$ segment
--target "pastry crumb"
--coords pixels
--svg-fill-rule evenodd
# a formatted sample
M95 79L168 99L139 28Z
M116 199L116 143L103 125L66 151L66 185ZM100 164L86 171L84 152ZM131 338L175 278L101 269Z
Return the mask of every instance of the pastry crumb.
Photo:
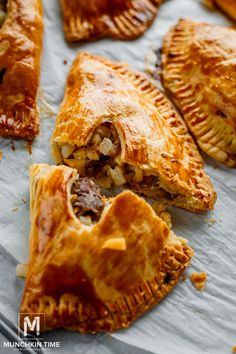
M205 272L199 273L195 273L197 272L193 273L192 274L190 278L190 279L192 282L192 283L197 290L202 291L204 290L207 278L207 274Z
M32 151L33 141L29 141L27 142L28 146L28 151L30 155L32 155Z
M18 211L18 208L16 207L12 209L12 212L14 212Z
M236 346L233 346L232 349L232 353L236 353Z
M10 142L10 143L12 151L15 152L16 149L13 141Z
M21 264L21 263L17 265L16 269L16 273L17 277L19 277L26 278L28 270L28 264Z
M185 274L183 274L179 277L181 278L179 279L181 283L182 283L186 281L187 277Z
M208 219L206 219L205 218L204 223L208 224L208 226L211 226L215 224L216 222L216 220L212 218Z
M0 162L2 160L3 154L1 150L0 151Z
M66 59L63 61L64 66L65 65L67 65L67 63L68 63Z

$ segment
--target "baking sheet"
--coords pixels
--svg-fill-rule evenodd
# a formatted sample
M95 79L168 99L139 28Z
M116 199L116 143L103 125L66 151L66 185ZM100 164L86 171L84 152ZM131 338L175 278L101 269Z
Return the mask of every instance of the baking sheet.
M130 329L117 332L111 335L101 334L93 336L67 332L61 330L45 334L44 339L61 342L61 347L53 351L59 353L114 353L139 354L144 353L169 354L230 353L232 346L236 344L236 273L235 269L236 231L236 170L230 170L204 156L207 171L211 177L218 195L218 200L214 211L204 215L195 215L181 210L171 209L174 230L178 234L188 239L196 254L187 273L207 271L208 279L205 291L200 293L195 290L189 280L179 284L170 295L155 308L137 321ZM14 324L17 320L17 314L24 282L15 278L15 267L18 262L27 262L28 252L29 210L28 171L30 164L43 162L52 163L50 155L50 139L59 105L62 99L65 81L70 65L78 52L83 50L102 55L114 60L128 62L133 69L145 70L144 60L149 54L152 47L160 48L163 34L182 17L222 25L232 25L232 23L218 11L210 12L197 0L169 0L164 3L152 27L140 39L130 42L103 40L87 44L69 45L64 41L59 1L53 0L44 0L45 29L44 50L42 65L41 86L39 97L39 103L41 115L41 133L34 143L32 156L29 155L26 142L0 139L0 149L3 153L3 158L0 164L0 306L0 312ZM4 349L8 354L11 349ZM4 351L0 345L0 353Z

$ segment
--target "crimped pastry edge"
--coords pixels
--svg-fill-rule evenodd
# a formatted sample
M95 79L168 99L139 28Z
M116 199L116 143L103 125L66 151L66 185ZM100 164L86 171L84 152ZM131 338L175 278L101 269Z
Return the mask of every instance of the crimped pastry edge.
M70 16L67 24L64 17L64 31L67 41L72 42L83 40L89 41L105 37L109 37L114 39L127 40L132 40L137 38L143 34L151 25L154 20L162 1L163 0L146 0L148 10L152 16L149 16L145 22L136 19L140 13L139 11L132 7L133 8L127 10L123 13L115 17L115 21L110 18L108 20L112 22L112 26L106 24L107 20L106 21L102 20L100 24L100 31L98 26L94 28L88 18L84 18L83 23L76 13L71 13L66 17ZM61 0L62 7L63 11L67 11L64 4L64 0ZM89 32L89 28L90 30L92 33Z
M184 118L190 130L196 138L196 140L200 148L213 158L223 163L228 167L236 167L236 156L227 153L223 150L214 145L211 145L213 152L206 151L204 139L204 136L212 130L216 131L217 129L216 125L211 125L209 129L205 129L204 135L200 134L203 129L208 125L210 125L210 116L206 116L197 103L195 97L194 91L190 83L187 83L182 80L180 67L186 62L187 55L185 49L187 41L191 39L194 34L194 30L195 22L188 20L181 19L166 35L163 42L162 67L163 67L162 76L163 84L168 94L173 100L179 109L181 105L181 110L183 113ZM175 57L174 63L166 64L167 58L167 53L174 53ZM195 125L195 129L192 127L191 122L197 119L200 119L201 127L199 124ZM217 154L223 154L228 156L221 158L217 157ZM175 88L175 92L173 94L173 88ZM173 40L173 36L175 36L175 40Z

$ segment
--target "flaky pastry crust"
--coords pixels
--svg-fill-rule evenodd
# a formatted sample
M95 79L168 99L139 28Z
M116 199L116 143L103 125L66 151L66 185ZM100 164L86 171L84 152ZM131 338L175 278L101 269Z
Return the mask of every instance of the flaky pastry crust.
M6 18L0 30L0 135L4 137L13 137L31 140L35 138L39 131L39 122L36 101L37 92L39 84L40 70L40 61L42 46L43 28L41 0L8 0L7 11Z
M72 42L82 40L92 40L103 37L110 37L124 40L127 39L133 39L143 34L152 23L157 13L161 0L112 0L114 1L106 0L61 0L64 19L64 31L67 40Z
M184 239L176 237L164 221L159 218L145 201L129 191L116 196L104 210L100 220L92 226L83 226L72 211L70 189L77 171L65 166L51 166L43 164L31 166L30 173L31 215L30 250L30 256L26 282L20 312L26 314L38 313L45 314L45 322L44 331L61 327L83 332L112 331L129 326L135 319L160 301L176 284L181 274L189 264L193 252ZM122 250L103 248L107 241L115 238L121 238L125 239L126 248Z
M236 63L235 59L236 55L236 31L232 29L200 23L195 23L189 20L180 20L176 26L166 35L163 46L163 83L181 112L188 126L202 150L215 159L231 167L236 166Z
M52 140L53 155L56 161L61 161L61 147L66 144L76 145L78 147L87 145L95 129L103 122L111 121L118 132L122 150L121 161L158 175L162 189L179 197L168 200L167 204L198 212L213 208L216 197L213 187L203 168L203 162L193 141L187 130L184 122L169 102L163 95L145 76L130 70L125 64L113 63L100 57L86 53L80 53L72 66L67 82L64 100L61 106Z

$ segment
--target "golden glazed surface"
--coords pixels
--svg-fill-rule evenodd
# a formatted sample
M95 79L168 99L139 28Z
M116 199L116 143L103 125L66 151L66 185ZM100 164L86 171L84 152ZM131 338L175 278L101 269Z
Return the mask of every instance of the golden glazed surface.
M91 40L102 37L109 37L121 39L133 39L143 34L152 23L157 13L161 0L86 0L62 0L62 4L64 20L64 30L67 41Z
M111 122L117 130L121 144L121 161L157 175L163 189L180 197L167 200L169 204L195 211L202 211L213 208L216 196L212 185L203 168L203 162L193 141L188 133L184 122L173 108L170 103L150 81L139 73L133 72L125 64L113 63L100 57L85 53L81 53L74 62L67 80L65 96L58 115L55 129L52 139L52 144L54 157L57 162L62 161L61 148L68 144L79 147L87 145L95 129L104 122Z
M180 20L176 26L166 35L163 46L163 79L164 85L181 111L188 126L202 150L215 159L231 167L236 166L236 31L232 29L200 23L195 23L189 20Z
M129 191L123 193L110 200L110 204L104 210L99 221L91 226L83 226L73 212L70 192L72 183L76 176L76 171L66 166L51 166L43 164L31 166L30 173L31 215L30 250L30 256L25 288L20 309L20 313L45 313L45 330L63 327L84 332L111 331L129 326L135 319L160 301L176 284L180 276L188 265L193 252L187 245L185 240L174 235L164 221L158 217L146 202Z
M0 30L0 135L6 137L14 137L32 140L37 135L39 130L38 113L36 103L37 90L39 85L40 67L40 60L42 45L43 30L42 11L42 5L40 0L8 0L7 13L6 18Z

